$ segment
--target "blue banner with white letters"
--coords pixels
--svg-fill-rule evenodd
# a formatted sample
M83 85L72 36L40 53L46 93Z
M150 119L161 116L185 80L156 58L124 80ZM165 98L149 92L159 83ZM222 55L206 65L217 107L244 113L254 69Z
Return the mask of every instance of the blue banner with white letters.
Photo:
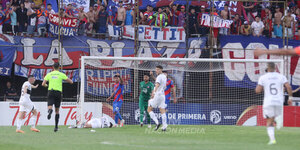
M7 42L1 41L0 40L0 45L4 45L2 46L0 46L0 75L3 76L9 76L11 74L11 70L12 66L15 53L15 49L17 48L9 46L10 45L14 45L12 44Z
M236 104L210 104L188 103L183 103L175 104L171 103L167 108L168 111L167 116L168 120L168 124L175 125L235 125L237 122L240 116L247 107L246 105ZM140 112L138 103L128 102L124 102L120 110L123 117L126 121L126 124L139 124L140 118ZM159 120L161 120L161 115L158 110L154 109L154 111ZM146 123L145 119L143 123ZM153 125L155 123L151 121ZM125 109L130 108L132 109Z

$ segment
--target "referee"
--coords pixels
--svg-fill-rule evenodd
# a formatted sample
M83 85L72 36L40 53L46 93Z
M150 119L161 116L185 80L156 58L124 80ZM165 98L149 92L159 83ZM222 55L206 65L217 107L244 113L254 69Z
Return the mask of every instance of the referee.
M67 83L73 84L73 81L67 77L64 73L60 72L59 73L59 68L60 64L59 63L55 63L53 67L54 71L51 72L46 75L42 84L42 86L47 87L48 87L48 116L47 117L49 121L51 119L51 115L53 111L53 104L55 107L55 114L56 112L55 119L55 125L54 132L58 132L59 112L61 102L62 84L63 80L66 80ZM49 82L49 87L47 84L47 82Z

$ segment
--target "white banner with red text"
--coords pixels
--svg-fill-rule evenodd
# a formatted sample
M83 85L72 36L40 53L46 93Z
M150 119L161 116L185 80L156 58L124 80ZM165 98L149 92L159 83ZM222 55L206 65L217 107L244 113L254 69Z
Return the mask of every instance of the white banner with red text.
M153 41L162 42L160 41L167 42L185 42L186 33L183 27L166 27L164 28L152 26L142 25L138 27L138 37L139 41ZM134 40L135 38L135 27L130 26L132 25L127 25L122 27L120 26L116 26L108 25L109 36L114 37L118 37L122 36L122 38L126 39L130 39Z
M0 102L0 111L1 109L0 117L1 123L0 121L0 126L12 126L16 125L16 122L19 110L19 103L17 102ZM63 102L61 103L60 114L60 118L59 125L75 125L76 121L77 113L77 103L75 102ZM102 115L102 103L90 102L85 102L83 105L84 119L86 120L90 120L91 118L95 118L103 116ZM47 116L48 112L47 111L47 102L33 102L38 113L36 121L37 126L38 125L54 125L54 119L47 120ZM26 115L24 120L23 121L23 125L28 125L29 123L30 118L32 118L32 113L27 113L26 111ZM54 118L54 112L51 117Z
M202 14L201 23L201 25L209 27L211 27L211 26L215 28L230 28L230 24L231 25L233 21L231 20L225 20L221 18L218 16L212 16L208 14ZM212 22L211 20L212 18Z

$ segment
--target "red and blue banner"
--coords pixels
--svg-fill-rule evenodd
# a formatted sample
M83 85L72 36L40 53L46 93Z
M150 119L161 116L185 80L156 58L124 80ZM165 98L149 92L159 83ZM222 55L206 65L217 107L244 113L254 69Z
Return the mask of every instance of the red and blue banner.
M119 73L124 83L124 92L123 94L132 92L131 91L131 85L132 81L131 74L131 69L117 69L117 70L112 68L108 69L103 69L97 68L99 69L86 69L85 72L85 88L85 94L96 96L100 96L109 97L114 91L114 86L115 82L113 77L118 73Z
M267 55L263 55L259 57L255 57L253 52L256 48L267 49L271 50L281 48L283 47L283 43L282 39L270 38L263 37L243 36L220 36L222 51L223 59L283 59L283 57L281 56ZM225 79L225 84L230 87L249 88L254 88L256 85L259 77L265 73L265 69L267 68L266 63L224 63ZM287 57L289 64L288 74L290 74L291 80L292 85L300 85L300 65L299 56L295 56L291 57ZM291 48L299 46L299 41L295 40L288 40L289 48Z
M118 57L135 57L134 40L101 40L84 36L64 37L62 41L63 45L60 53L59 42L56 38L27 38L16 36L14 39L16 45L22 45L17 48L15 63L15 75L27 77L29 75L35 75L38 80L41 80L48 72L52 71L53 64L58 61L59 55L61 52L63 63L63 71L74 81L78 81L78 71L80 58L82 56L95 56ZM187 53L189 58L199 58L203 55L202 48L204 48L206 42L206 38L189 38L189 48L187 52L186 43L180 42L140 42L141 48L136 53L136 57L152 57L175 58L185 58ZM120 64L112 61L100 61L93 66L111 68L120 66ZM130 64L122 61L121 65L127 68ZM175 68L179 65L173 64Z
M56 36L60 34L60 35L65 36L73 36L77 35L78 18L69 18L63 17L65 18L60 18L59 15L55 14L49 14L49 30L51 34L56 35Z
M3 76L9 76L11 74L11 70L13 63L15 53L16 49L15 47L8 46L10 45L14 45L12 44L7 42L1 41L0 42L0 46L1 44L0 49L0 75Z

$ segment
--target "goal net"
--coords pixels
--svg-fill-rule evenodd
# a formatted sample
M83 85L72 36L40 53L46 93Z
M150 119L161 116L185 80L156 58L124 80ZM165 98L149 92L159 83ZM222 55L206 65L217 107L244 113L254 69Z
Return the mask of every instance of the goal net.
M97 109L102 110L98 114L92 113L96 116L107 116L111 119L114 119L112 103L113 99L109 102L105 100L114 92L114 75L119 74L124 82L123 103L120 109L120 113L126 124L139 124L141 120L147 124L147 116L145 112L141 112L139 106L139 96L142 91L139 84L144 80L144 75L153 71L154 76L156 76L155 69L157 65L161 65L168 74L168 80L173 83L170 91L170 103L167 107L167 114L168 124L199 125L266 125L262 115L262 110L263 94L256 94L254 90L257 84L258 79L261 75L265 74L268 62L275 62L277 72L283 73L283 60L278 59L274 60L258 59L202 59L168 58L151 58L111 57L105 57L83 56L81 59L81 80L79 101L77 118L79 122L85 121L90 118L86 117L86 111L90 110L88 103L101 103L101 105L97 105ZM277 124L282 125L282 118L277 120ZM174 103L174 90L176 94L177 103ZM159 110L155 110L156 115L160 118ZM142 119L139 118L141 113L145 114ZM150 82L154 83L154 80L150 78Z

